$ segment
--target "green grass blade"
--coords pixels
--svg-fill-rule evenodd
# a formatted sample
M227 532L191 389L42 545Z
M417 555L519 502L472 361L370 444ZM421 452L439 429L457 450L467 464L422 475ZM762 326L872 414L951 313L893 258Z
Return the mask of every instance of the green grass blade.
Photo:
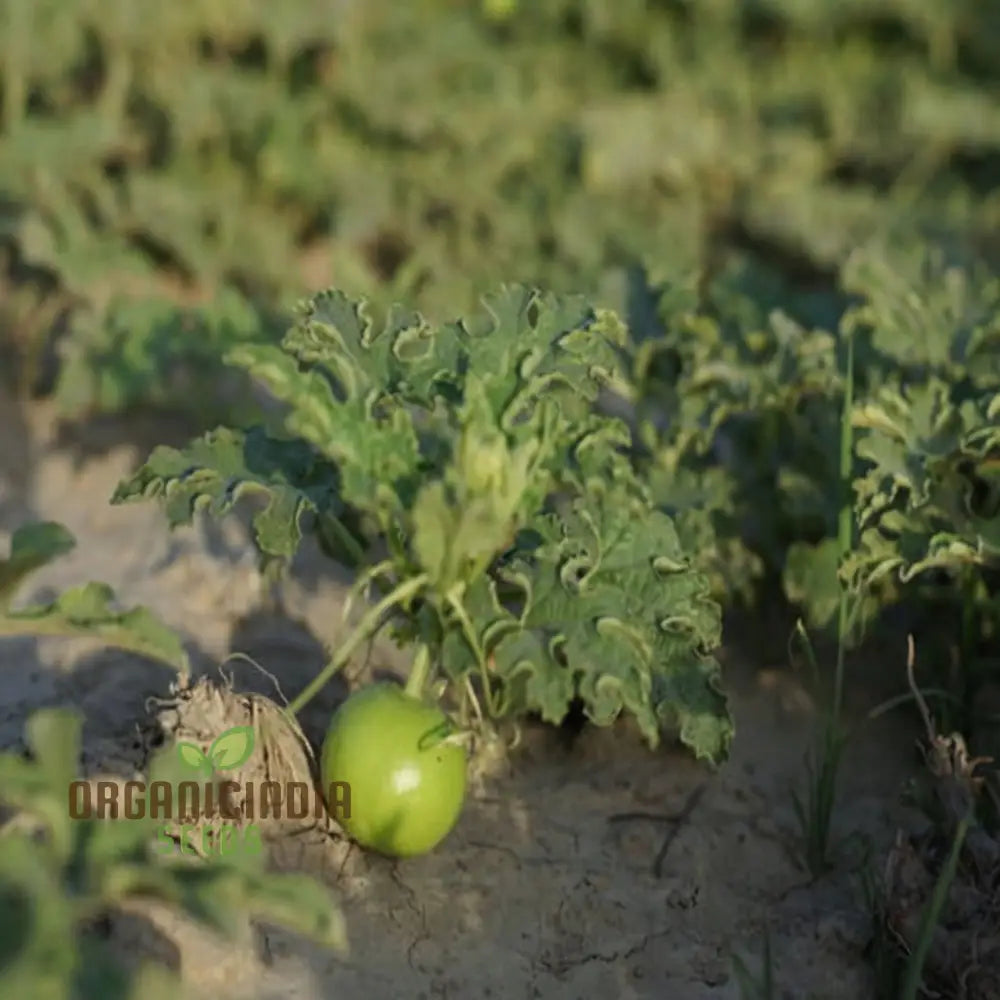
M971 816L967 815L959 824L950 853L936 883L930 899L921 919L917 944L907 963L904 981L899 1000L916 1000L920 989L924 966L933 938L933 934L938 922L956 873L962 847L971 822Z

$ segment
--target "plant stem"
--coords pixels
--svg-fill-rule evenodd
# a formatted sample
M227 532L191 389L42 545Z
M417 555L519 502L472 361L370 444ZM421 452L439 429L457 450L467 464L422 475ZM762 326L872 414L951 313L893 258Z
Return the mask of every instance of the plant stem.
M900 994L901 1000L916 1000L920 992L924 966L932 941L934 932L947 899L949 890L956 875L961 852L972 818L971 813L965 815L958 826L951 850L935 885L930 899L922 915L916 943L906 967L905 978Z
M485 657L475 632L474 627L461 600L453 593L448 596L449 603L458 619L467 642L476 659L483 685L483 696L486 703L488 713L495 718L496 714L496 708L493 702L489 672Z
M848 737L842 727L843 679L848 638L853 626L850 585L841 578L841 568L852 547L854 530L852 494L853 448L852 418L854 381L853 331L848 333L847 356L844 377L844 395L840 428L838 529L837 533L838 557L839 610L837 633L837 649L833 699L824 715L822 733L817 750L817 761L806 760L809 772L807 792L805 798L795 797L796 810L803 830L807 865L815 877L826 868L839 769ZM808 638L800 624L799 630L803 637L814 671L818 670Z
M383 615L395 605L400 604L416 594L427 582L428 578L427 574L420 574L400 584L368 611L343 645L341 645L336 654L324 668L288 706L286 711L293 715L298 714L304 707L330 679L333 675L346 665L356 650L377 628Z
M357 565L361 564L365 556L365 550L340 519L333 515L325 515L320 522L321 530L327 530L332 533L348 552L348 557Z
M419 699L421 698L430 673L430 653L426 644L421 644L414 658L410 673L405 686L405 692L412 697Z
M177 672L185 685L190 677L190 665L186 654L179 648L176 653L165 649L155 641L149 641L127 627L109 623L96 627L89 627L85 624L76 625L65 620L44 617L49 607L42 606L12 613L0 609L0 638L49 636L71 638L98 638L106 645L141 655L168 665Z

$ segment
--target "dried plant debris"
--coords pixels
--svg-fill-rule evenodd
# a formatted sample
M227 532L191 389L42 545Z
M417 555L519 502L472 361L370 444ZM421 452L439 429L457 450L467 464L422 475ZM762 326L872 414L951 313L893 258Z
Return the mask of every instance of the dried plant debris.
M180 836L180 826L194 826L201 834L207 827L209 839L220 825L246 831L251 825L266 843L311 831L324 837L339 836L339 828L324 806L315 753L292 714L264 695L234 691L232 684L204 677L169 698L150 703L158 741L168 745L164 752L177 755L177 774L206 788L198 807L174 818L174 834Z
M931 823L919 834L898 833L884 868L881 914L885 931L899 959L907 963L920 946L926 912L957 839L963 835L952 880L947 887L936 925L930 928L918 996L943 1000L993 1000L1000 997L1000 840L981 818L988 786L981 772L993 760L972 757L961 734L938 734L913 675L914 650L911 636L907 668L910 686L923 716L929 743L926 753L927 769L917 787L916 801Z

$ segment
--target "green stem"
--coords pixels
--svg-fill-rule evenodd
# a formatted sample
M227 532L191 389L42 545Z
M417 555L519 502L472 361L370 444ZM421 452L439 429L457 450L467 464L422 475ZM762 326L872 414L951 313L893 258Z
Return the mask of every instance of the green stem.
M292 715L298 714L329 680L337 672L347 664L357 649L377 628L383 615L395 605L400 604L416 594L428 581L428 574L421 574L400 584L370 610L330 661L305 689L288 705L287 710Z
M430 652L426 644L421 644L415 656L405 688L406 693L412 697L417 699L421 699L430 673Z
M461 600L452 594L448 594L448 601L458 619L464 634L477 661L483 686L483 693L488 713L491 717L496 718L496 707L493 701L491 683L485 657L476 635L474 627Z
M348 557L357 565L363 561L366 553L364 549L339 518L332 515L326 515L321 522L321 528L330 531L344 547L347 551Z
M963 818L958 826L951 850L939 876L920 921L917 941L906 967L905 978L900 994L901 1000L916 1000L920 992L925 962L933 940L934 932L947 899L950 888L955 878L962 848L972 820L971 812Z
M140 655L165 664L174 669L186 684L190 676L190 666L183 650L167 650L154 640L149 642L140 634L125 626L110 622L76 624L51 614L54 606L42 606L17 612L10 612L0 608L0 637L27 637L50 636L64 638L96 638L106 645Z

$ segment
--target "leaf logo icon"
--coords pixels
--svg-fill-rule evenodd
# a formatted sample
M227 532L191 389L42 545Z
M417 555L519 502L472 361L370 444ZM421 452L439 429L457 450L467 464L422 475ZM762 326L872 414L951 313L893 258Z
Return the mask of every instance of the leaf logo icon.
M178 754L183 764L195 770L204 770L211 774L211 763L209 759L202 751L199 747L194 744L180 741L177 745Z
M220 771L232 770L244 764L252 754L255 744L255 736L253 727L248 725L234 727L226 731L216 738L209 750L208 757L211 766Z

